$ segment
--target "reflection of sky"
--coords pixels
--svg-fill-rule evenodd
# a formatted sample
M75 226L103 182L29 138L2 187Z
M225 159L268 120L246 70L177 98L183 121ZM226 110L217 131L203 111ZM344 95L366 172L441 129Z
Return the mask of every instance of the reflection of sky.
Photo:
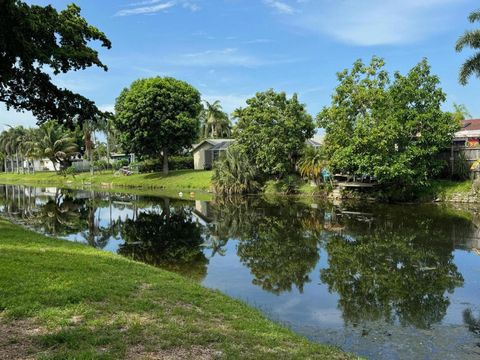
M479 359L480 353L473 352L472 347L478 340L463 326L462 311L469 307L479 310L480 282L479 257L471 252L455 251L455 261L465 280L464 287L458 288L450 297L451 303L444 321L427 330L417 329L412 326L403 327L397 324L390 324L379 322L360 324L357 328L344 324L341 310L336 306L339 299L337 293L329 293L327 285L320 283L320 269L328 267L328 254L321 249L320 260L310 274L310 283L305 284L302 295L297 289L277 295L265 291L252 283L253 277L248 269L242 265L236 253L237 241L231 241L225 246L226 252L225 256L217 255L210 259L207 276L203 282L205 286L219 290L231 296L247 302L267 314L269 318L282 323L309 338L320 342L339 346L348 351L353 351L369 358L391 359Z

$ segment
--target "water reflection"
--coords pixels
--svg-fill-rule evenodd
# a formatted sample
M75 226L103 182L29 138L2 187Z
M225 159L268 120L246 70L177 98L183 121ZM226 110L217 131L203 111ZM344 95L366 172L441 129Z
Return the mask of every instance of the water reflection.
M162 208L160 213L152 212L141 212L136 219L129 219L125 221L122 231L124 242L119 249L119 253L130 258L156 266L181 273L200 281L204 278L207 272L208 261L202 250L202 230L198 224L191 215L191 210L183 208L171 208L167 202Z
M304 204L287 200L266 200L258 198L191 202L170 199L88 191L74 191L16 186L0 186L0 214L41 232L81 242L159 267L178 272L262 307L270 308L276 318L290 323L309 337L332 343L373 358L434 358L430 350L445 357L468 358L479 355L475 344L479 341L480 287L480 258L471 251L480 248L479 232L480 218L477 211L460 211L438 206L401 206L349 207L341 208L326 204ZM456 333L449 341L460 344L443 349L438 343L444 327L455 325ZM419 348L411 329L424 332L416 334L433 349ZM392 345L412 347L410 353L392 349ZM394 342L389 336L397 331L400 335ZM335 303L335 310L323 306L330 302ZM236 283L229 280L235 273Z

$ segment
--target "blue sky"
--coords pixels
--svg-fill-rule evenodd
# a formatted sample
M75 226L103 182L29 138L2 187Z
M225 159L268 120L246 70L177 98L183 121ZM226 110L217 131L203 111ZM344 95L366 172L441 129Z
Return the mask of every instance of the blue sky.
M473 116L480 117L480 80L473 78L465 88L458 83L458 69L470 51L457 54L454 49L455 40L466 30L473 27L467 20L468 13L480 7L480 2L472 0L214 0L77 0L83 15L92 24L104 31L114 44L111 50L100 49L100 57L109 67L108 73L98 69L90 69L56 77L55 82L93 99L101 108L111 110L118 94L135 79L154 76L172 76L189 82L200 90L205 100L219 99L228 113L244 103L245 99L260 91L271 88L291 94L297 92L312 116L330 102L330 97L336 84L336 72L349 67L358 57L368 61L373 54L385 58L389 70L405 72L426 56L429 60L434 72L439 76L448 99L444 109L449 110L453 102L466 104ZM35 125L35 119L28 113L9 112L0 104L1 123ZM35 0L28 2L43 5L50 3L59 10L72 1L54 0Z

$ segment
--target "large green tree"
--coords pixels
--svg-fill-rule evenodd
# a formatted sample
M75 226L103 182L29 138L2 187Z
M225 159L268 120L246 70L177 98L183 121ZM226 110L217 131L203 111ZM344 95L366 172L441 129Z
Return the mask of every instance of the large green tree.
M460 52L467 48L478 51L465 61L460 70L460 74L459 78L461 85L466 85L469 78L473 75L480 78L480 29L476 29L474 30L466 31L458 40L455 47L457 52ZM480 9L471 13L468 18L471 23L476 23L474 22L480 21Z
M55 75L94 66L107 70L106 66L99 59L97 50L88 46L89 41L99 40L103 47L110 48L111 44L105 34L89 24L80 14L80 8L73 3L60 13L51 6L30 5L18 0L1 0L0 8L0 101L5 103L7 107L17 110L30 110L40 123L55 118L67 123L91 118L100 112L92 101L67 89L60 88L52 83L49 73L49 68Z
M368 66L358 60L350 71L346 70L338 74L339 83L332 97L332 104L321 111L318 116L319 126L326 129L325 150L330 160L330 167L335 172L375 176L381 184L395 186L399 188L410 188L417 185L425 185L445 165L437 155L450 145L453 134L458 128L458 122L454 121L450 115L442 111L441 107L446 97L439 85L439 78L432 74L428 62L424 59L404 76L397 72L391 85L382 59L374 57Z
M234 130L234 136L237 140L239 146L248 157L250 161L263 175L276 176L280 177L294 170L295 162L304 146L306 140L313 136L315 128L311 117L306 111L305 105L300 103L296 94L290 98L283 92L277 93L271 89L265 92L260 92L247 101L247 106L235 110L233 115L237 120L237 124Z
M168 156L191 146L197 135L198 123L198 116L202 108L200 94L195 88L183 81L168 77L154 77L154 78L136 80L129 88L124 89L116 101L115 109L116 113L114 120L124 149L140 156L163 157L163 173L168 175Z

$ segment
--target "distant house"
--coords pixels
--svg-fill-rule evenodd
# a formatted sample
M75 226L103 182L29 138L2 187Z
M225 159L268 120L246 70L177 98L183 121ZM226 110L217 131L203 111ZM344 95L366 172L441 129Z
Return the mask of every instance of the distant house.
M193 155L194 159L194 170L201 170L210 169L213 167L213 163L218 160L222 152L226 151L231 144L234 143L235 139L206 139L198 144L194 145L191 151Z
M454 137L453 142L455 146L476 147L480 146L480 119L468 119L461 121L461 129L455 133Z
M191 151L193 155L194 159L194 170L202 170L211 169L215 161L218 160L222 153L226 151L230 145L234 143L236 139L206 139L201 142L194 145ZM316 148L320 147L323 144L318 140L313 139L309 139L304 143L308 146Z

